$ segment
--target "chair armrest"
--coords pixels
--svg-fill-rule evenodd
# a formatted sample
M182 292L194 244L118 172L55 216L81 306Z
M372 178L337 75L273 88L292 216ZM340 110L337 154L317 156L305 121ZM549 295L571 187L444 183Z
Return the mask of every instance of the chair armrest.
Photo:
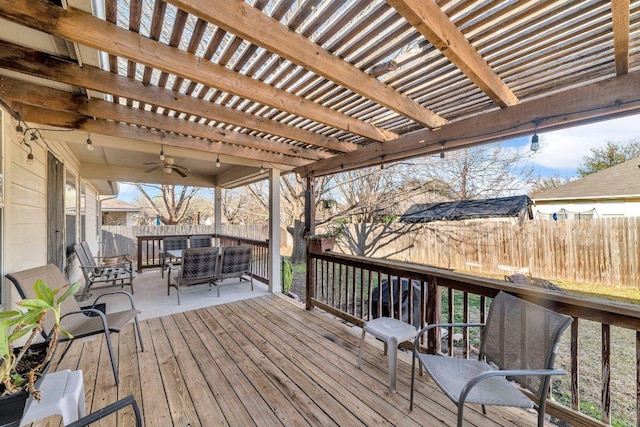
M86 309L82 309L77 311L72 311L65 314L60 318L60 322L62 325L62 319L68 316L80 314L87 316L87 313L92 313L96 316L100 317L104 330L108 332L108 325L105 313L99 310L91 308ZM48 338L50 338L53 331L51 331ZM69 335L68 338L73 338L73 336ZM61 330L63 329L65 328L61 328Z
M114 413L131 405L133 408L136 421L136 427L142 427L142 423L139 408L133 396L131 395L126 397L98 410L68 425L67 427L85 427Z
M180 266L179 265L175 265L171 262L168 262L167 264L167 268L170 270L180 270Z
M136 308L135 307L134 301L132 296L129 292L125 291L110 291L112 292L107 292L98 296L95 300L93 306L95 306L101 298L106 297L104 296L109 296L121 294L127 296L130 302L132 310Z

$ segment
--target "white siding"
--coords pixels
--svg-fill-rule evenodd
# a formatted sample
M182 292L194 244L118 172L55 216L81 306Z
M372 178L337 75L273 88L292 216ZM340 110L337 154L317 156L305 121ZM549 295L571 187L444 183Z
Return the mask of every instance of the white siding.
M595 213L594 217L598 218L607 217L629 217L640 216L640 201L595 201L573 202L564 202L538 203L534 205L534 217L538 217L535 214L537 212L544 214L552 214L564 208L566 211L579 213L589 211L595 208Z
M79 165L64 142L47 140L47 145L41 140L29 142L33 149L34 161L32 165L27 165L26 161L29 148L22 143L22 135L18 135L15 130L17 122L5 114L4 131L5 139L5 195L4 260L5 274L42 265L47 262L47 177L46 168L47 150L49 149L71 170L78 176ZM16 299L17 295L9 282L5 280L8 302Z

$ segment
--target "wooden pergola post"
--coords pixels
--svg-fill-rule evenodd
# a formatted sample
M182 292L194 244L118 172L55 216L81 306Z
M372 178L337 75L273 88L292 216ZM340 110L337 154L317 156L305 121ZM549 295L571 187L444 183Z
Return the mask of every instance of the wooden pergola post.
M314 178L310 177L307 177L307 187L305 193L305 208L304 212L305 226L303 236L306 237L315 233L315 199ZM309 251L307 246L306 253L306 290L305 305L307 310L311 310L313 307L311 301L315 294L316 283L315 264L309 256Z

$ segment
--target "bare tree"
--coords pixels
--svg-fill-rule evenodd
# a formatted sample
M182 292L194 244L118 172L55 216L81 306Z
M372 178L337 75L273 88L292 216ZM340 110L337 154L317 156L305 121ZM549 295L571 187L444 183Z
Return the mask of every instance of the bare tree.
M563 178L556 174L552 177L539 177L533 185L529 193L530 196L533 196L542 192L564 185L571 180Z
M377 168L368 168L344 173L337 177L335 191L339 205L339 212L327 218L339 226L342 232L340 239L354 254L362 256L373 256L381 248L413 230L414 224L397 223L397 219L414 199L421 195L430 194L436 189L431 182L420 179L419 165L407 162L388 165L385 169ZM401 248L398 253L409 248Z
M184 220L190 203L193 198L201 189L197 187L166 185L135 184L135 186L142 195L147 204L158 217L163 224L169 225L178 224ZM158 191L160 195L156 196L149 195L152 190Z
M447 153L445 158L430 158L425 161L429 174L433 179L442 183L448 190L449 198L453 200L465 200L513 195L524 190L533 183L533 165L527 161L531 154L514 148L507 148L498 143L479 147L459 150Z

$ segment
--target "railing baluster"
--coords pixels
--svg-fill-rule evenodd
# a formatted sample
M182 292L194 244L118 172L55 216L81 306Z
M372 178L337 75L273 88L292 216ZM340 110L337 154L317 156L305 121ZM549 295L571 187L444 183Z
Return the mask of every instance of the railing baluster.
M469 323L469 293L464 291L463 296L463 323ZM465 359L469 359L469 328L463 328L463 356Z
M570 348L571 356L571 407L575 410L579 410L580 402L580 367L578 359L579 351L579 319L573 316L573 321L571 327L571 350Z
M452 324L455 320L455 316L454 314L455 308L455 304L454 300L455 296L453 288L448 288L448 322ZM454 329L450 327L448 330L447 343L448 341L448 354L453 356L454 334Z
M601 399L602 421L607 424L610 424L611 419L610 392L610 375L611 371L610 356L610 325L606 324L602 324L602 392Z

